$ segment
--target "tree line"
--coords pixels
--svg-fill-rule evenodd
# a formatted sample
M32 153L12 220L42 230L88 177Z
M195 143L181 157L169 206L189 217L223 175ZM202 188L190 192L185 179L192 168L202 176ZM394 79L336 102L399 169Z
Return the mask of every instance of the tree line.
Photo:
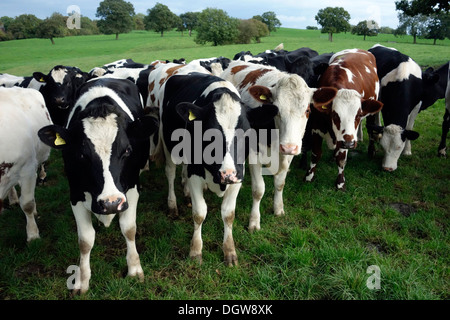
M388 33L392 33L397 36L400 36L408 34L413 36L413 41L415 44L418 38L433 39L435 45L437 40L443 40L450 37L450 23L449 2L437 0L401 0L395 2L400 24L397 29L391 29L386 27L380 28L375 21L371 20L361 21L355 26L351 26L349 22L350 18L350 14L342 7L329 7L319 10L315 18L318 24L322 26L321 33L328 33L330 41L333 41L333 34L343 32L352 32L350 33L364 36L364 41L367 36L376 36L379 32ZM315 29L310 26L306 29Z
M210 41L214 46L232 43L249 43L253 41L260 42L261 38L267 36L281 26L281 22L277 18L275 13L270 11L245 20L231 17L222 9L207 8L201 12L188 12L178 15L174 14L166 5L158 3L152 8L147 10L147 15L140 13L136 14L132 4L124 0L105 0L100 3L96 13L97 20L92 20L87 17L80 16L80 29L68 29L67 24L68 17L56 12L46 19L42 20L31 14L24 14L14 18L5 16L0 18L0 41L31 38L49 38L54 45L54 38L77 35L110 34L115 34L117 40L120 33L127 33L133 30L152 30L164 36L164 32L175 29L183 34L187 32L192 37L192 30L196 31L195 43L204 44Z

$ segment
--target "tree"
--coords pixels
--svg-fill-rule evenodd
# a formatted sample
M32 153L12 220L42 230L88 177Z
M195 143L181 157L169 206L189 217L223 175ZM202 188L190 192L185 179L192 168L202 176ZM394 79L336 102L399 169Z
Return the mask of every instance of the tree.
M199 12L187 12L185 13L180 15L181 20L182 20L183 27L189 31L189 36L192 36L192 30L193 30L197 27L198 23Z
M426 25L427 30L423 38L430 39L434 40L433 44L435 45L437 40L444 40L445 37L450 38L450 27L449 29L450 21L450 15L447 13L442 13L438 14L435 14L430 17Z
M281 26L281 23L274 12L272 11L267 11L269 12L265 12L260 16L258 15L251 18L260 21L267 25L269 32L276 32L276 29Z
M221 9L207 8L200 13L198 21L197 34L195 42L200 44L204 44L207 42L212 42L214 46L221 45L233 42L236 38L238 34L238 26L239 22L238 19L229 17L227 13Z
M15 39L21 39L32 38L36 37L36 31L38 28L39 24L42 20L31 14L22 14L14 19L9 25L8 29L11 33Z
M450 9L450 5L448 0L412 0L413 1L405 0L395 1L396 10L401 11L406 15L411 17L415 16L419 14L428 15L444 12L448 13Z
M128 33L133 29L134 25L133 17L135 14L134 8L132 4L123 0L103 0L100 4L97 10L96 16L100 18L100 19L97 23L99 29L102 33L109 34L116 34L116 40L118 40L119 33Z
M377 31L379 28L376 22L372 20L366 20L360 22L354 27L352 29L351 33L353 34L362 35L364 36L364 40L366 40L366 36L376 36L378 35L378 31Z
M152 9L148 9L148 14L144 20L146 30L153 30L161 33L161 37L163 37L165 31L170 30L176 27L180 19L178 16L171 12L169 8L165 5L160 3L156 3L156 5Z
M133 17L134 23L134 29L137 30L145 30L145 25L144 21L145 19L145 15L142 13L138 13Z
M36 36L39 38L49 38L53 46L55 43L53 38L60 37L64 37L65 27L65 20L62 15L58 13L54 13L51 17L47 18L40 23L36 32Z
M417 42L417 36L423 35L426 31L426 25L427 17L420 14L412 17L404 14L398 14L400 24L396 33L398 35L399 31L407 33L413 36L413 43L416 44Z
M329 41L332 42L333 40L333 33L339 33L345 31L350 31L350 26L349 22L350 18L350 14L342 7L327 7L327 8L319 10L315 18L318 24L322 26L321 33L329 33Z
M238 27L239 33L237 39L236 38L237 43L247 44L251 43L251 40L255 40L256 42L260 43L260 38L269 35L269 31L267 25L260 21L253 19L249 19L247 20L240 20Z

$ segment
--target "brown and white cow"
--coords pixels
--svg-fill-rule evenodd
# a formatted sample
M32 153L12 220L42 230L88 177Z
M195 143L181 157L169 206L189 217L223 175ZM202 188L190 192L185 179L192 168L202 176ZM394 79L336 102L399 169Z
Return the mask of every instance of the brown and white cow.
M319 80L319 87L333 87L339 90L331 103L323 106L314 108L310 118L312 131L312 154L310 168L306 174L305 181L311 182L314 178L317 164L322 154L322 142L325 137L329 149L334 149L334 155L339 171L336 183L337 190L345 190L344 170L346 163L348 149L354 149L357 145L357 133L359 124L364 117L375 114L381 110L383 104L377 100L379 91L379 80L377 75L376 62L374 57L370 52L358 49L348 49L335 54L330 58L329 66Z
M280 71L274 67L236 60L230 63L227 69L220 76L233 83L239 91L243 102L248 106L253 109L269 103L278 107L279 111L273 123L258 129L273 129L278 130L279 136L279 146L270 152L270 166L273 170L275 190L274 199L274 213L278 216L284 214L284 207L282 195L286 176L293 157L301 152L302 146L302 141L310 111L310 104L324 105L330 102L336 94L336 88L323 88L318 90L310 88L301 76ZM260 230L260 202L265 191L265 186L263 178L263 164L259 156L255 161L249 161L249 166L252 178L252 185L253 203L249 226L249 231ZM267 144L258 143L259 153L267 155L270 148ZM258 141L262 134L258 131ZM273 165L273 161L278 162L278 166ZM279 155L274 155L274 151Z

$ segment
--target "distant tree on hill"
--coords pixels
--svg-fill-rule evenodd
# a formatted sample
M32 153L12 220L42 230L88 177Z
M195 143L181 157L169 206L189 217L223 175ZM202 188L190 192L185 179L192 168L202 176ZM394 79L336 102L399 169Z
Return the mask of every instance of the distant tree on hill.
M350 15L344 8L340 7L327 7L327 8L319 10L315 18L318 24L322 26L321 33L328 33L330 42L334 41L333 40L333 34L348 31L350 31L350 25L349 21L350 19Z
M254 39L257 43L260 43L262 37L269 35L269 31L267 25L260 21L253 19L246 20L240 20L238 27L239 31L239 34L237 38L237 43L248 44Z
M185 29L189 31L189 36L192 36L192 30L194 30L198 25L198 20L200 13L198 12L187 12L185 13L180 15L181 20L183 25Z
M367 20L359 22L354 28L353 26L351 33L364 36L364 40L366 40L366 36L376 36L378 35L378 31L377 31L379 28L376 22L372 20L369 21Z
M427 17L421 14L414 16L408 16L404 14L398 14L400 24L398 28L394 34L398 35L399 34L409 34L413 36L413 43L416 44L417 42L417 37L424 35L426 27Z
M255 17L251 18L262 22L267 25L269 32L276 32L277 28L281 27L281 22L273 11L267 11L269 12L265 12L261 15L253 16Z
M174 28L178 25L180 18L176 14L172 13L170 9L165 5L160 3L156 3L156 5L152 9L148 9L147 13L148 13L144 20L146 30L153 30L161 33L162 38L164 34L164 31L168 31Z
M120 33L127 33L134 29L134 24L133 17L135 14L134 8L132 4L123 0L103 0L100 4L97 10L96 16L101 19L96 23L100 31L105 34L115 34L117 40Z
M138 13L133 17L134 23L134 29L137 30L145 30L145 22L144 24L145 15L142 13Z
M200 44L204 44L207 42L212 42L214 46L216 46L231 43L235 40L238 34L238 26L239 22L238 19L229 17L227 13L221 9L207 8L200 13L198 21L197 34L195 42Z
M54 38L60 37L64 37L65 27L65 21L66 21L62 15L58 13L54 13L51 17L45 19L39 24L35 35L39 38L49 38L53 46L55 43Z
M14 19L14 21L10 22L8 29L11 33L15 39L21 39L32 38L36 37L36 32L38 28L39 24L42 20L31 14L22 14Z
M447 13L442 13L438 14L431 15L426 24L426 29L425 34L422 36L427 39L432 39L434 40L433 44L435 45L437 40L444 40L446 37L450 39L450 15Z

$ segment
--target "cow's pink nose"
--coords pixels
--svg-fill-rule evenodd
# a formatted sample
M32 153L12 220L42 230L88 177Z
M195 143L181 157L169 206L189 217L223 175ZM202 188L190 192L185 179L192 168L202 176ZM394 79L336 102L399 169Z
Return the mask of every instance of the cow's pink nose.
M394 170L394 169L389 167L383 167L383 170L389 172L395 171Z
M237 175L236 177L237 172L235 170L229 169L228 170L222 171L221 172L221 183L226 184L230 184L238 182Z
M282 154L289 155L296 155L299 153L299 149L298 145L294 144L280 144L280 151Z
M113 196L105 199L102 199L98 202L102 211L102 214L115 214L123 211L127 209L128 208L128 204L126 201L126 199L120 196Z

